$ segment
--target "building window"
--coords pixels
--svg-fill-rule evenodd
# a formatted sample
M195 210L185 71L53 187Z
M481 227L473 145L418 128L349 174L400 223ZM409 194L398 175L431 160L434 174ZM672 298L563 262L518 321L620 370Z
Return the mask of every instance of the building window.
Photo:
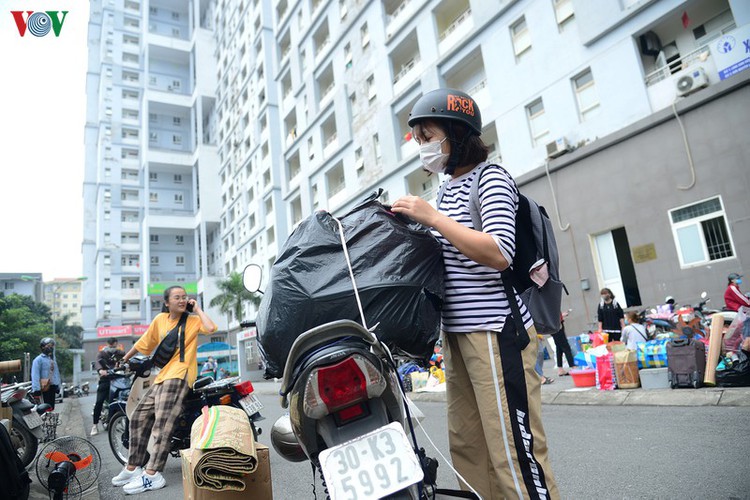
M149 201L153 203L159 202L158 201L158 193L154 192L150 192L149 195Z
M365 48L369 45L370 40L368 27L367 23L364 23L360 29L361 43L362 47Z
M733 246L721 197L716 197L690 205L670 210L669 214L672 231L680 263L682 268L697 266L723 259L734 257Z
M178 194L174 194L174 203L177 204L183 204L183 194L176 193Z
M158 174L155 172L149 172L149 181L152 182L156 182L158 179Z
M151 234L150 237L150 243L153 244L158 244L159 242L159 235L155 234Z
M379 135L374 133L373 138L373 147L377 164L379 164L382 156L381 146L379 140Z
M176 235L175 238L175 243L178 245L183 245L184 243L184 235Z
M103 283L103 287L106 289L110 289L111 287L111 282L110 278L104 278Z
M376 98L377 94L377 89L374 82L374 75L370 75L367 79L368 99L371 101Z
M585 72L577 76L572 79L573 85L576 95L581 122L585 121L596 113L599 107L599 101L592 73L588 68Z
M573 4L572 0L553 0L554 7L556 20L560 29L566 24L574 19L574 15Z
M514 54L518 57L531 48L531 40L529 31L524 17L522 16L519 20L514 23L510 28L514 50Z
M159 256L151 256L150 261L151 259L151 265L154 266L158 266L159 264Z
M175 258L175 262L177 266L184 266L185 264L185 260L184 256L176 256Z
M532 145L535 146L539 144L549 133L549 131L546 120L544 107L542 99L538 99L526 107L527 115L532 138Z
M180 174L174 174L174 183L178 184L182 183L182 175Z

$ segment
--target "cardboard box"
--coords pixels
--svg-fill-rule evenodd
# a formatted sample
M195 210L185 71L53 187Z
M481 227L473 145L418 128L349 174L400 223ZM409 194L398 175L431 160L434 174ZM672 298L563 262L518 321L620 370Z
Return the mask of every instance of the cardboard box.
M190 461L192 450L181 450L183 494L185 500L273 500L269 453L268 447L259 443L255 443L258 462L258 466L254 473L244 475L245 491L216 491L200 488L195 485L192 478L192 469Z

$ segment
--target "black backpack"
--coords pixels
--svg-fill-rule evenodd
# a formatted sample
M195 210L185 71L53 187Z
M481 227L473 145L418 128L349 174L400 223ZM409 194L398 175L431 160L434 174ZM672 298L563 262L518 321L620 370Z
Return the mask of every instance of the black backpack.
M515 300L510 300L516 295L515 290L521 290L520 296L529 310L538 334L553 334L561 329L561 313L562 292L569 293L559 278L559 256L551 221L545 209L533 200L520 193L513 180L519 199L519 204L515 219L515 254L512 266L501 273L502 279L516 325L517 342L522 350L528 343L528 337L519 333L525 331L520 311ZM489 167L499 168L505 172L508 177L513 178L503 167L493 164L483 164L472 180L469 206L474 229L481 232L482 224L479 203L479 186L482 173ZM530 270L546 262L549 279L540 287L530 278ZM444 183L438 192L437 201L438 207L444 194L446 184Z

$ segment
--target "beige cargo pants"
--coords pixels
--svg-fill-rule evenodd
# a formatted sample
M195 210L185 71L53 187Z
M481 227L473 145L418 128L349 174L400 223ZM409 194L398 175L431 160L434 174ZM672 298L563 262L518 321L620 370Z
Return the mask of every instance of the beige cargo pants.
M522 351L515 346L513 321L509 319L499 337L497 332L479 332L467 334L444 334L444 343L449 441L453 465L463 477L485 500L525 498L538 499L559 499L559 493L550 467L546 438L541 420L541 379L534 369L538 348L537 335L534 326L526 332L530 338L530 344ZM469 489L460 479L462 489Z

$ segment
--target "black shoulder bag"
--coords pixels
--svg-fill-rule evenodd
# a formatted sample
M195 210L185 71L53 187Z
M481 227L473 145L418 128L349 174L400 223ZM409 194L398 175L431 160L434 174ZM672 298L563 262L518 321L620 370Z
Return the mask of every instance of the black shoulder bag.
M185 329L188 313L184 311L176 327L171 330L164 338L157 347L150 358L150 365L161 369L171 360L179 343L180 362L184 362L184 352L185 348L184 343Z

